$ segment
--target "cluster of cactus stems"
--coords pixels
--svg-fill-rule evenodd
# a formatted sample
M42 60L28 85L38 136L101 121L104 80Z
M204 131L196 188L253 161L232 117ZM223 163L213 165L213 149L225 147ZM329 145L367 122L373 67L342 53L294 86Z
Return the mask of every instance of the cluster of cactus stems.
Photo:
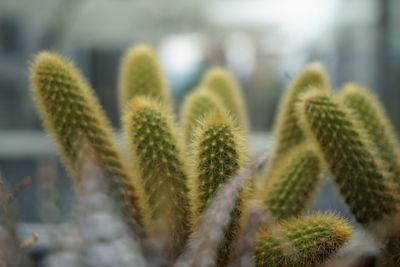
M206 72L200 83L184 100L178 123L174 119L170 94L155 53L151 47L140 45L128 50L121 62L118 93L125 140L128 145L128 159L124 158L116 148L111 127L93 91L73 64L58 54L43 52L37 55L31 67L31 86L37 109L45 127L57 145L65 165L77 187L84 177L79 177L80 154L83 147L105 173L109 187L133 231L140 229L142 236L166 238L169 260L173 261L185 250L205 212L219 190L248 163L249 153L246 146L248 123L245 106L239 84L228 71L221 68L213 68ZM400 155L394 131L377 99L364 89L354 84L345 85L337 97L329 92L329 84L326 72L320 63L311 63L294 78L283 96L274 131L275 143L270 162L263 172L256 188L251 188L253 176L248 178L239 193L224 229L224 237L219 246L214 265L227 266L235 248L250 200L261 202L275 224L267 222L257 232L254 253L254 266L318 266L331 257L350 240L353 231L345 219L331 213L306 213L320 184L321 174L328 172L357 221L384 243L384 247L379 261L382 266L397 266L400 252L398 242L400 235L394 222L399 216ZM386 229L380 231L378 225Z

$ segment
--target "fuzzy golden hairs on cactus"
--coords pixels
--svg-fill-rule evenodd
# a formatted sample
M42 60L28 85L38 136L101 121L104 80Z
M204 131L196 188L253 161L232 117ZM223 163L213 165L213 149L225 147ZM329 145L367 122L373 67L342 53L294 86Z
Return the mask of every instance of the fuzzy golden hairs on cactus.
M31 86L37 109L45 127L55 141L61 154L66 167L76 184L85 177L80 177L79 172L80 164L78 155L81 151L81 147L83 143L87 144L95 157L101 168L110 179L110 187L122 205L123 211L127 214L127 218L134 218L137 223L142 223L141 207L138 201L137 190L115 146L110 125L97 99L75 66L58 54L47 52L42 52L37 55L31 67Z
M119 97L119 104L122 115L125 106L135 96L143 95L155 98L166 104L170 104L170 97L167 85L162 73L162 70L157 58L155 51L147 45L142 44L140 45L132 46L124 55L121 62L118 91Z
M196 225L198 219L217 190L221 186L239 170L245 164L247 153L244 148L243 143L242 131L238 130L229 116L223 112L216 111L204 119L197 127L193 144L193 171L191 183L191 189L193 205L193 224ZM247 188L243 189L234 209L231 214L231 221L225 230L225 239L218 252L217 266L225 266L228 262L231 252L233 243L239 230L239 221L243 208L245 195Z
M398 200L393 190L392 185L385 175L374 154L368 143L364 133L346 108L338 101L324 92L313 91L304 95L299 107L299 112L301 124L310 138L317 144L329 168L334 180L338 184L340 191L353 214L360 223L366 225L379 222L384 219L390 218L398 212Z
M149 224L148 227L150 233L159 234L164 230L168 233L168 237L172 238L172 257L177 256L183 246L189 232L189 207L187 182L187 170L183 160L182 151L177 135L173 120L167 108L156 100L145 97L135 97L130 103L124 118L124 129L129 145L129 151L131 156L135 171L145 192L150 209L147 215Z
M193 138L193 133L196 126L201 120L209 114L218 110L223 109L223 105L221 101L214 93L209 90L200 87L195 90L188 95L185 99L182 106L181 113L181 124L183 129L184 137L186 145L188 145L192 142Z
M376 151L381 160L386 166L389 172L393 174L396 182L400 184L400 154L398 149L398 145L394 130L385 112L378 99L374 95L358 85L354 84L347 84L340 90L340 97L345 106L349 108L352 112L352 114L360 123L364 129L373 145L376 146Z
M245 105L241 91L238 83L231 74L226 70L219 67L215 67L208 70L204 75L201 82L201 85L213 92L220 98L226 109L234 118L238 126L242 128L246 132L248 127L248 122Z
M342 247L347 244L352 235L352 229L344 219L332 214L318 213L297 218L291 218L279 223L278 227L274 227L270 229L260 230L255 250L255 267L279 267L283 266L288 267L306 267L318 266L331 257Z
M282 156L286 155L286 152L295 146L301 143L306 139L302 130L298 124L298 120L296 116L296 111L295 107L299 100L300 95L310 90L328 91L329 85L329 81L325 70L322 64L318 63L313 63L306 66L293 80L284 94L280 103L277 117L274 128L275 146L272 159L270 165L274 168L272 165L276 164Z
M268 177L266 186L262 193L262 197L268 209L275 218L282 219L297 216L306 209L313 197L320 183L320 178L321 166L320 155L312 145L307 142L290 150L287 154L287 158L281 161L274 171L274 177Z

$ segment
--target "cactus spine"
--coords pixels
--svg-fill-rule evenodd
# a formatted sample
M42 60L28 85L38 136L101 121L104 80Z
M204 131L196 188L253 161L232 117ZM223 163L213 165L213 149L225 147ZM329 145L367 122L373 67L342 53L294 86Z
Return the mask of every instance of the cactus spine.
M230 73L226 70L219 67L215 67L210 69L205 73L203 79L202 77L201 85L213 92L219 97L229 113L234 117L235 121L237 121L237 125L245 131L247 130L248 126L247 116L242 94L238 83Z
M183 160L182 151L177 139L177 135L173 121L168 109L157 101L146 97L135 97L130 103L124 118L124 128L127 139L129 143L129 149L135 171L144 189L150 210L147 215L149 224L149 232L155 234L161 234L164 230L168 232L168 237L173 239L171 256L175 257L182 247L189 233L189 210L187 180L187 170Z
M341 99L345 106L351 110L353 115L360 123L367 133L369 139L376 148L376 152L380 159L386 166L388 171L393 174L396 182L400 184L400 155L397 142L392 125L386 115L384 109L379 102L379 100L365 89L355 84L347 84L341 89L340 94Z
M294 148L287 153L287 158L281 161L274 173L276 177L270 177L266 180L268 184L262 195L265 199L264 202L273 216L279 219L283 219L299 215L306 208L313 197L319 185L320 179L321 166L320 157L316 150L309 144L305 143Z
M308 266L318 266L326 260L334 255L334 253L348 242L352 234L352 229L345 220L335 215L331 214L316 213L312 215L296 218L292 218L279 223L278 229L269 229L260 231L256 245L255 252L255 267L278 267L285 266L289 267Z
M112 131L97 99L79 72L73 65L58 54L43 52L36 56L31 69L31 86L37 109L45 127L55 141L62 156L65 166L76 184L85 177L80 177L79 172L80 164L78 155L81 151L81 144L88 145L103 171L110 177L111 188L122 206L123 210L132 223L142 223L141 211L142 207L138 201L138 192L117 150L113 141Z
M133 46L126 52L121 61L118 91L119 97L119 104L122 115L123 113L125 105L130 102L131 99L136 96L143 95L155 98L164 103L169 104L170 102L170 97L166 82L163 76L162 71L155 52L151 47L142 44L142 45Z
M310 90L328 91L329 83L324 67L318 63L312 63L305 67L290 84L280 103L276 122L274 128L274 135L276 139L273 155L270 165L272 170L282 156L286 155L286 152L297 145L303 142L306 138L302 130L298 124L298 120L296 116L296 109L295 107L299 100L300 95Z
M397 212L398 208L397 200L394 193L391 185L383 173L381 167L375 157L367 143L367 139L352 117L340 103L328 95L322 92L314 91L305 95L299 107L300 111L300 119L304 128L310 137L315 140L321 151L327 163L335 181L339 186L340 191L352 212L360 223L365 225L369 223L378 222L389 217Z
M193 134L194 130L199 122L205 117L209 114L223 108L223 105L219 98L210 91L205 88L198 88L186 97L183 103L181 114L181 122L183 130L186 145L189 145L193 139Z
M199 214L203 212L208 202L212 197L218 188L222 185L243 166L246 153L242 144L241 131L236 129L231 118L226 114L222 112L214 112L202 121L196 130L193 146L194 153L193 157L194 167L191 183L193 207L194 225L199 218ZM225 237L224 244L219 248L217 266L225 266L228 262L231 252L233 243L239 230L239 220L242 212L245 189L243 189L234 209L231 214L231 221L225 230Z

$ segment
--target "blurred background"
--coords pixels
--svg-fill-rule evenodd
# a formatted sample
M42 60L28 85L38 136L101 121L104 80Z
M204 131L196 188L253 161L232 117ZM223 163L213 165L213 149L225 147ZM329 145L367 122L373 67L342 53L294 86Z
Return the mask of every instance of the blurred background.
M233 72L241 83L254 133L270 131L280 95L292 77L308 62L319 61L324 63L330 75L332 87L337 88L347 81L355 81L375 91L381 98L397 130L400 130L400 1L396 0L224 0L62 0L1 0L0 5L0 172L12 188L27 176L32 177L32 185L18 198L18 220L26 222L37 222L42 216L36 202L43 196L42 184L53 183L60 189L59 204L62 210L70 210L70 182L59 163L51 141L42 131L41 124L35 112L29 91L28 73L30 61L37 52L43 49L55 50L73 59L86 76L98 95L108 115L117 130L119 125L116 94L116 79L122 52L133 44L149 43L157 50L177 107L187 91L193 88L207 67L215 65L224 66Z

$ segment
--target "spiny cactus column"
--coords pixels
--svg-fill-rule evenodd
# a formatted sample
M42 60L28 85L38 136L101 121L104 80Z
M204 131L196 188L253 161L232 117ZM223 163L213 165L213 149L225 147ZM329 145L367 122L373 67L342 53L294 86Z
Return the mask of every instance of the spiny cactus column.
M179 253L189 233L189 209L186 167L184 164L181 147L178 142L177 135L173 121L168 109L161 104L154 100L146 97L135 97L129 105L128 110L124 118L124 128L127 139L129 143L129 150L136 173L146 193L150 210L147 215L149 232L157 235L167 231L167 236L173 240L171 257L175 257Z
M196 130L193 146L194 153L193 158L194 165L193 174L191 182L191 190L194 210L193 212L194 220L193 224L195 225L200 215L204 210L207 204L221 185L222 185L243 166L246 153L242 144L242 140L241 131L237 130L229 116L222 112L218 112L213 113L206 118L200 124ZM228 262L233 244L239 229L239 219L243 209L243 202L245 197L246 189L243 189L241 194L231 215L231 221L225 230L225 240L218 253L217 266L225 266Z
M305 95L299 107L299 114L303 127L310 138L314 140L319 147L327 163L335 181L338 184L340 191L352 212L360 223L366 225L379 222L384 219L389 218L398 211L398 201L389 180L384 175L374 155L368 145L366 137L356 123L354 119L340 103L327 94L322 92L314 91Z
M237 122L237 125L246 131L248 127L248 122L245 105L241 91L238 83L230 73L226 70L219 67L215 67L210 69L205 73L203 79L202 77L201 85L210 90L220 97L226 108L231 114Z
M186 145L189 145L193 139L193 134L194 130L200 121L209 114L218 110L224 109L222 101L213 93L205 88L200 87L191 93L185 98L181 111L181 122L183 130Z
M270 228L266 230L261 230L258 237L255 250L255 267L279 267L284 266L288 267L309 266L318 266L331 257L342 247L347 244L352 234L352 229L344 219L332 214L317 213L312 215L296 218L292 218L278 224L278 228Z
M122 59L120 71L118 90L119 98L119 104L122 115L123 113L125 105L130 102L133 97L141 95L153 97L166 104L170 104L170 97L166 82L163 76L162 71L155 52L151 47L142 44L134 46L127 50Z
M281 162L274 172L275 176L266 178L267 184L261 195L268 209L275 218L283 219L299 215L308 205L312 199L319 185L321 168L320 156L311 144L305 143L294 148L287 153L287 158Z
M386 165L389 172L393 174L396 182L400 184L400 155L397 142L393 128L385 113L384 109L377 98L365 89L355 84L347 84L340 90L340 97L345 106L351 110L353 115L361 124L361 125L366 132L370 141L375 145L377 154L382 162Z
M58 54L43 52L36 56L31 69L31 86L35 101L36 107L46 129L55 141L62 156L65 165L75 183L79 183L80 179L85 179L79 175L80 165L78 156L81 151L82 145L88 145L100 166L110 180L111 187L122 205L127 218L136 220L137 223L142 223L141 211L139 207L137 191L127 170L115 146L110 126L95 96L77 69L69 62Z
M280 103L276 122L274 128L275 146L270 165L272 169L282 156L286 155L286 152L295 146L301 143L306 139L303 132L298 124L295 107L299 100L300 95L310 90L328 91L329 83L327 75L323 65L317 63L313 63L306 66L293 80L284 94Z

